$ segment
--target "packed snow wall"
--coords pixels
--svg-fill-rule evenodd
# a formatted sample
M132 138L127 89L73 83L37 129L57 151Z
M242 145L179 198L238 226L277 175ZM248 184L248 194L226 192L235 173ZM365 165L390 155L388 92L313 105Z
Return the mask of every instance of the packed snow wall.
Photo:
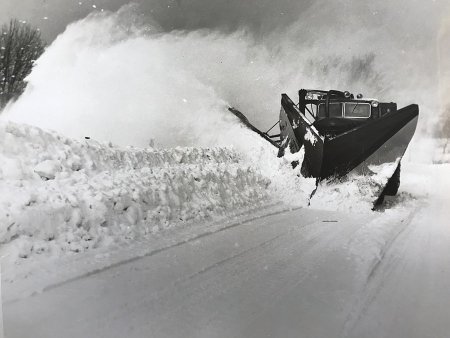
M178 148L163 150L127 148L123 149L91 140L75 141L55 133L45 132L38 128L3 122L0 126L0 158L2 165L0 169L0 241L2 255L10 255L14 258L46 253L77 252L118 242L149 236L162 229L180 224L190 224L228 215L246 208L253 208L270 203L269 192L270 180L259 173L244 161L238 153L228 148Z

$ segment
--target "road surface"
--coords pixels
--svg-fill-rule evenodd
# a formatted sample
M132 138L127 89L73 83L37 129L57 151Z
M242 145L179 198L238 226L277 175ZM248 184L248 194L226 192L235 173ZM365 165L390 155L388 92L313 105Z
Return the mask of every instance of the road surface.
M70 281L51 286L34 296L7 302L3 307L6 337L310 337L449 337L450 328L450 225L445 213L446 201L438 199L426 206L415 203L384 212L352 214L303 209L276 214L226 228L111 267Z

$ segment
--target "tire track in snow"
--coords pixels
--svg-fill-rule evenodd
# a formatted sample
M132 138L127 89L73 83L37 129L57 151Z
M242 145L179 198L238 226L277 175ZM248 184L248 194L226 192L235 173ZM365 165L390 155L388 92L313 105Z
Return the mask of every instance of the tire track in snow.
M399 221L401 225L389 236L383 247L380 247L380 254L372 264L368 271L365 281L358 292L356 298L344 324L340 337L352 337L351 332L363 318L367 315L367 311L383 287L385 282L403 259L401 252L404 252L407 241L413 229L411 225L412 221L416 216L424 207L423 205L414 205L407 215ZM387 219L385 226L392 226Z
M106 265L99 268L94 268L87 272L68 279L55 283L48 284L40 290L32 292L30 295L32 297L51 290L90 276L131 263L146 257L150 257L180 246L194 242L205 237L209 236L240 226L245 226L246 224L262 218L273 216L287 212L302 209L300 208L283 208L283 209L265 214L251 217L244 220L234 222L226 226L213 229L214 230L208 230L189 238L177 241L168 245L149 251L144 254L139 255L116 262L112 264ZM12 304L22 299L17 297L3 302L5 304Z

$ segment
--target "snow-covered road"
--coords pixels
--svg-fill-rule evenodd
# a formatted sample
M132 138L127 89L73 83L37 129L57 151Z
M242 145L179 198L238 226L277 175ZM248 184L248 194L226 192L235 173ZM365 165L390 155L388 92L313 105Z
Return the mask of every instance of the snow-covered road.
M349 337L449 337L450 333L450 262L450 218L448 192L450 187L443 181L441 186L435 185L434 190L443 192L442 198L431 197L429 201L415 214L391 244L385 255L369 277L363 293L353 312L348 328Z
M6 336L11 337L447 337L450 330L450 241L449 222L444 212L446 200L437 198L424 205L418 201L411 201L386 212L350 214L310 209L301 209L258 218L242 224L236 224L184 241L79 278L48 287L43 292L28 298L8 301L3 305ZM8 293L8 285L4 285L3 294Z

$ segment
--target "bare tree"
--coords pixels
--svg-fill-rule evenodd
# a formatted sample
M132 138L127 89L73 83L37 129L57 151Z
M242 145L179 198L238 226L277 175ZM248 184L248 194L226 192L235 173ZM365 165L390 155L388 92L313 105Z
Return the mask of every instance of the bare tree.
M0 108L4 106L8 101L19 96L24 90L26 86L25 77L31 72L34 62L44 51L44 43L41 37L39 30L17 20L13 19L9 23L2 26L0 32Z

